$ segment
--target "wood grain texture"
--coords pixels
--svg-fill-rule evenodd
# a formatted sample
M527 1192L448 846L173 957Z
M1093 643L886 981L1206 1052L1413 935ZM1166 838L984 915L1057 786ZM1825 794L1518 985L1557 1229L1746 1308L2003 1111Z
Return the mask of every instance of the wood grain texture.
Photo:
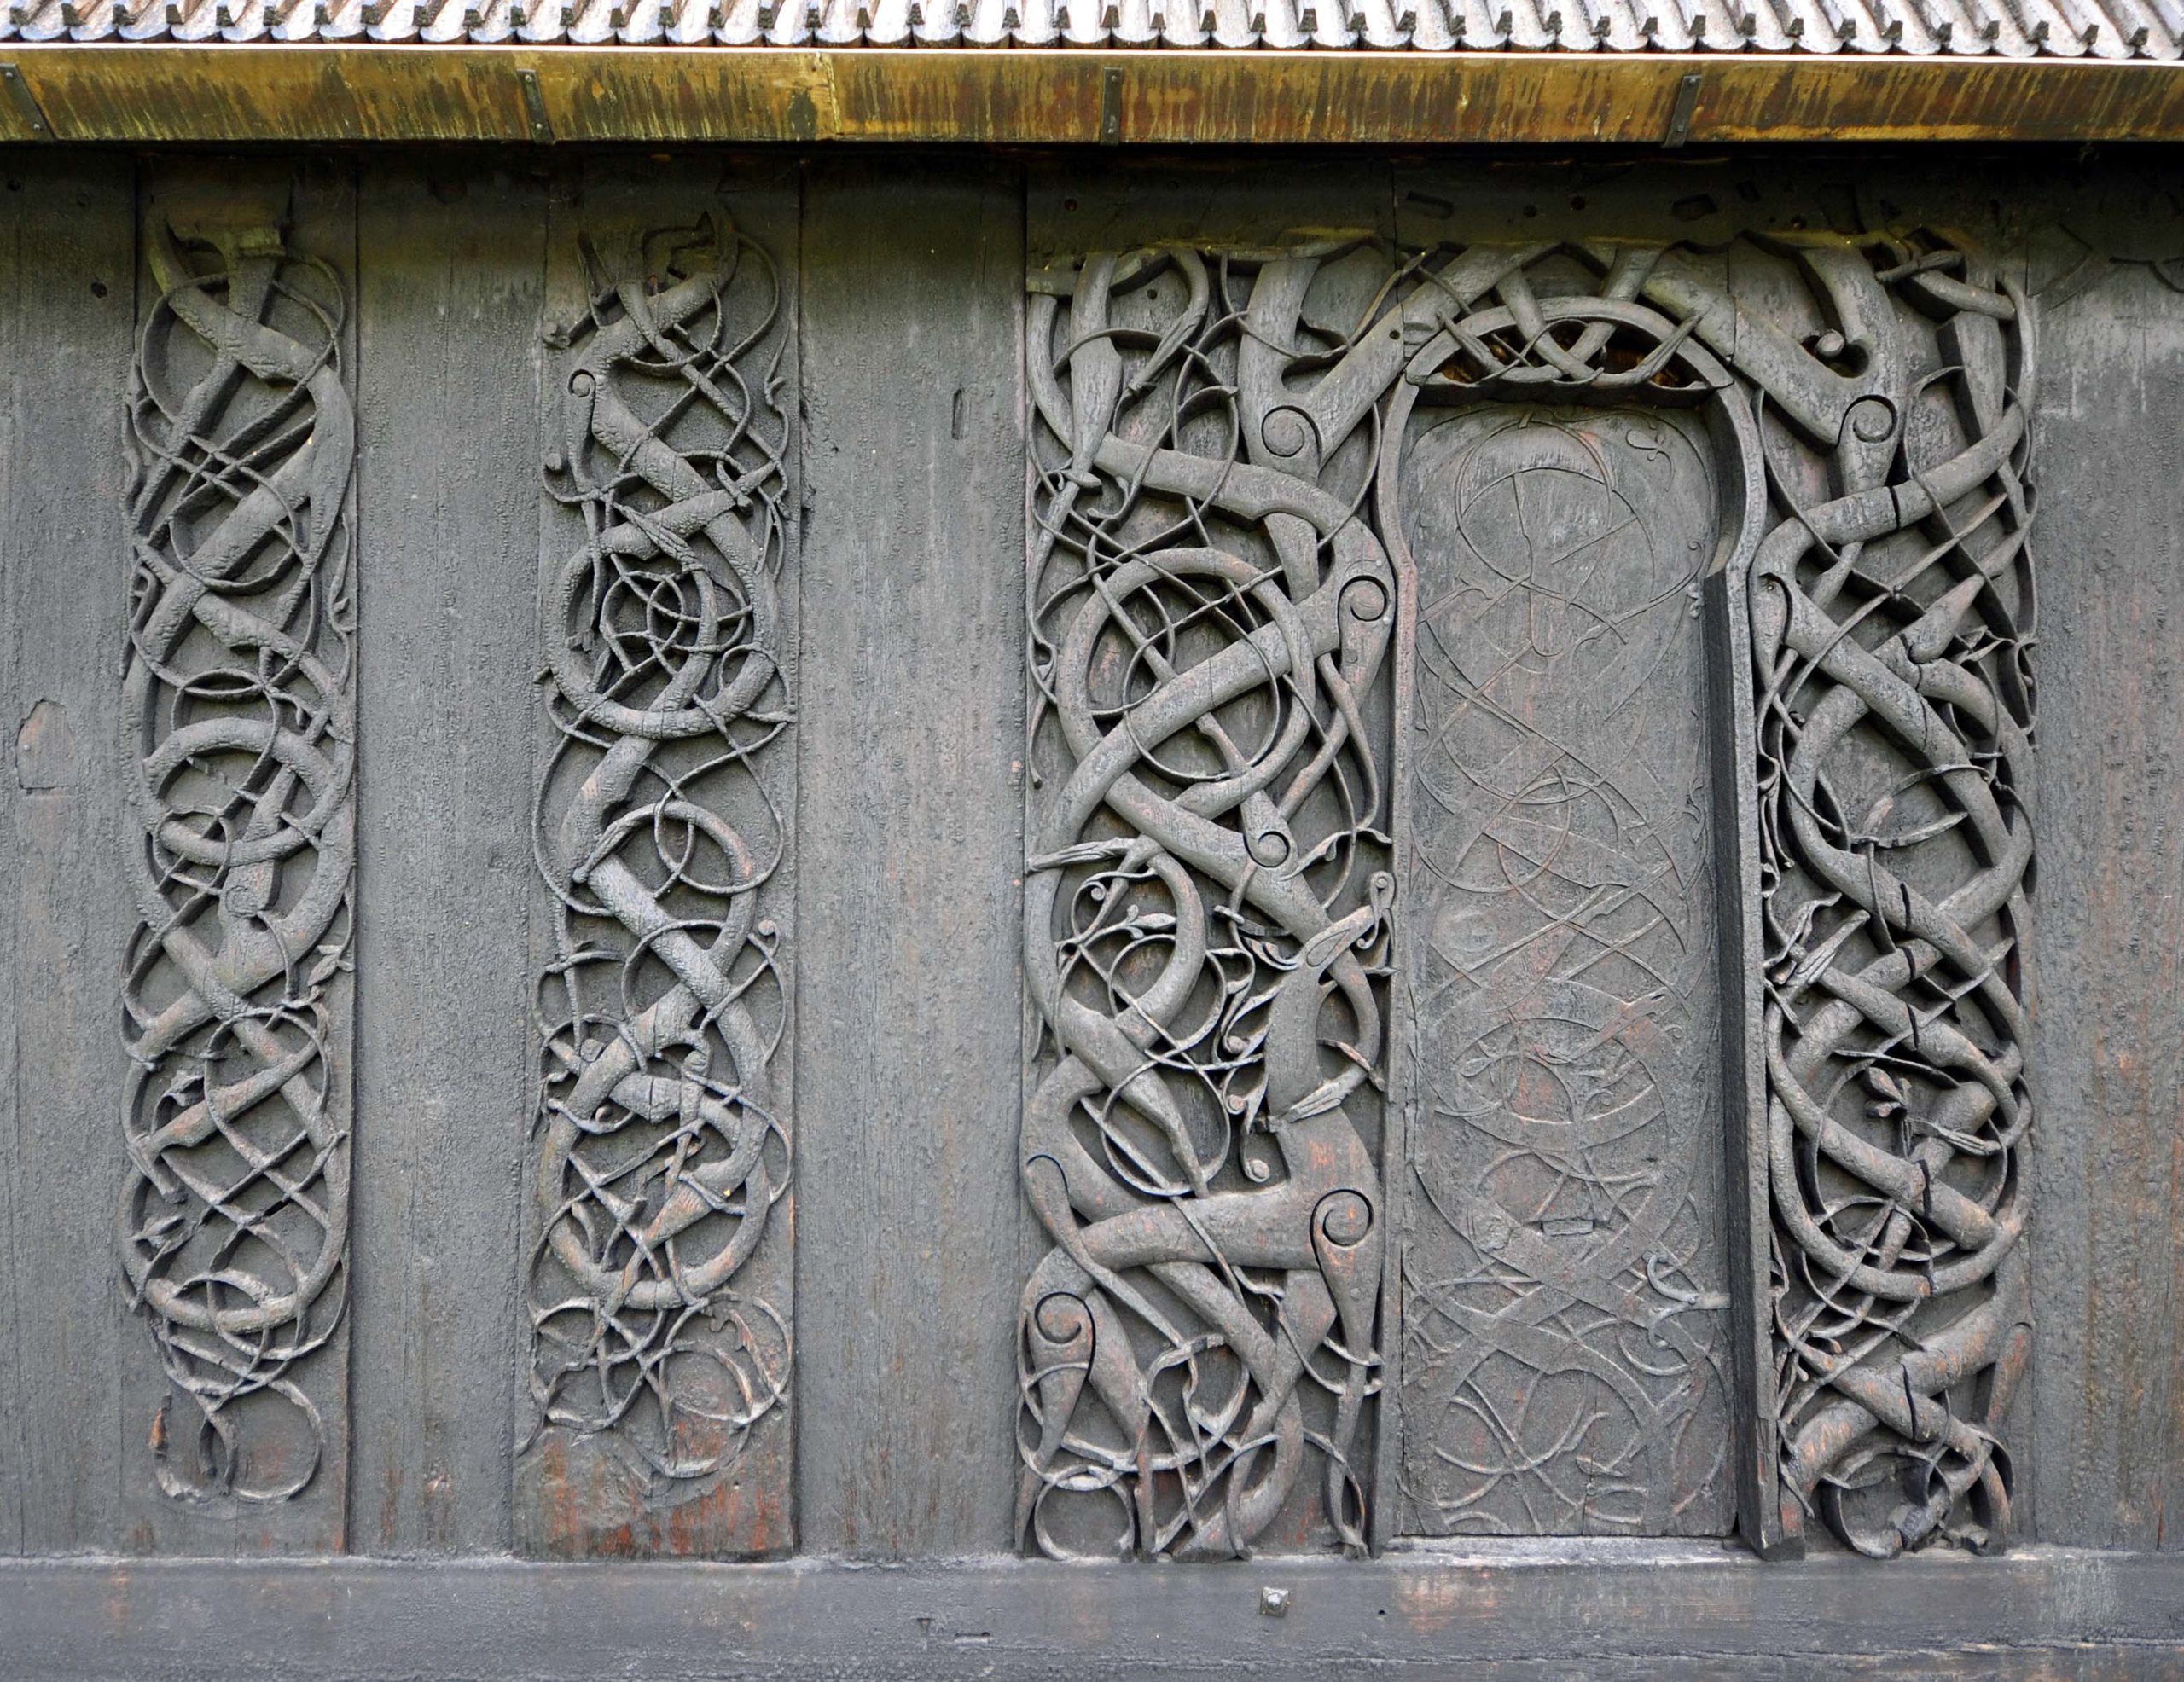
M535 427L545 205L540 182L473 161L374 161L361 181L359 316L362 791L357 959L367 1008L359 1019L355 1171L355 1439L351 1546L362 1553L506 1552L513 1542L509 1470L516 1435L513 1375L523 1358L519 1210L533 1085L526 911L534 885L527 832L535 710Z
M0 448L0 710L10 763L0 780L0 844L9 879L0 894L7 1024L0 1101L0 1550L41 1553L139 1551L166 1540L128 1522L149 1481L148 1410L122 1404L123 1378L157 1375L150 1338L125 1314L113 1236L123 1158L125 1067L115 995L122 952L135 915L118 675L128 619L122 409L131 356L135 171L124 160L80 160L63 171L9 158L0 211L0 367L6 368L4 448Z
M302 47L268 41L22 42L13 48L26 82L62 139L124 142L566 142L1081 144L1102 139L1106 72L1118 72L1114 138L1124 144L1659 145L1669 133L1684 78L1703 78L1687 114L1692 146L1745 141L2173 140L2184 133L2184 88L2160 59L1856 52L1417 51L1084 48L1067 43L991 48L747 48L698 53L606 42L405 44L347 40ZM536 72L550 136L532 131L515 70ZM0 105L0 136L23 141L34 134L12 102Z
M2036 438L2044 481L2037 532L2042 569L2040 835L2042 896L2035 952L2036 1093L2042 1105L2035 1148L2035 1487L2042 1540L2099 1546L2184 1549L2184 297L2144 264L2128 264L2047 314Z
M1253 1678L1253 1682L1396 1676L1498 1682L2169 1682L2184 1665L2184 1561L2172 1555L2106 1555L2033 1548L2000 1561L1925 1555L1883 1570L1840 1555L1781 1568L1708 1547L1665 1552L1568 1551L1525 1558L1402 1555L1372 1563L1263 1560L1172 1569L1021 1562L845 1570L794 1565L539 1565L502 1561L383 1565L75 1564L0 1569L0 1625L9 1631L9 1673L24 1682L102 1682L118 1673L188 1682L595 1682L595 1679L961 1679ZM1286 1616L1258 1610L1266 1587L1289 1591Z
M1015 1173L1024 684L1022 657L1021 200L1014 171L813 165L806 177L803 270L809 514L804 558L799 924L807 931L799 996L799 1533L807 1551L887 1557L999 1552L1008 1546L1019 1211Z

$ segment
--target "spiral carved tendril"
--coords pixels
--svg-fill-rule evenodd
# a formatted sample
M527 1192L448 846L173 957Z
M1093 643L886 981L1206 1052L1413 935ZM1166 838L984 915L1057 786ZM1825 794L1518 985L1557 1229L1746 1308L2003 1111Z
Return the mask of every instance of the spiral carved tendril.
M153 1432L159 1483L171 1496L275 1501L300 1494L318 1470L325 1430L303 1367L334 1335L343 1315L349 1180L348 1012L354 807L348 498L355 421L340 366L344 289L329 266L290 252L270 225L177 225L153 218L144 240L157 294L138 342L129 409L132 618L124 708L136 740L140 919L127 958L123 1002L132 1072L125 1126L129 1165L119 1218L130 1299L149 1320L171 1388ZM194 1413L194 1431L171 1419L177 1401Z
M541 1426L610 1436L652 1483L687 1488L734 1464L756 1427L783 1409L790 1372L789 1326L775 1306L738 1285L788 1184L788 1136L773 1067L786 1028L778 921L768 911L784 837L773 787L791 719L777 586L789 536L777 274L764 250L718 217L606 250L584 246L592 295L563 361L565 442L547 464L549 494L581 519L582 539L547 560L540 590L550 712L559 739L543 779L534 825L538 865L554 897L555 955L540 987L543 1069L533 1163L539 1236L531 1268L532 1383Z

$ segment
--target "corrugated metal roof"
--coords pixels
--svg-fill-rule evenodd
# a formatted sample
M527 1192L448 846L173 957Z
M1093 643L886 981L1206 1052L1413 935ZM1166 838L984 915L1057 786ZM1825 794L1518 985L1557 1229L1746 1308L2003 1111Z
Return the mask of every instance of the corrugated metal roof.
M2175 61L2184 52L2184 0L0 0L0 41L613 44L816 48L918 46L1293 50L1340 49L1421 54L1489 50L1569 54L1890 55L1983 59L2073 58Z

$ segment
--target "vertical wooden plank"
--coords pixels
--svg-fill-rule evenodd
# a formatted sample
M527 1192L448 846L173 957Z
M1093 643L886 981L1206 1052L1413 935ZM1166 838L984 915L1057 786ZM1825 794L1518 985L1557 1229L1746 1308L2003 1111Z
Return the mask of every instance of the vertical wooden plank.
M560 177L551 205L546 258L538 620L532 977L538 983L537 1109L526 1149L526 1359L514 1488L518 1549L531 1553L764 1557L791 1547L795 971L798 502L795 180L784 165L649 157L592 160Z
M1709 757L1715 779L1713 843L1718 864L1717 960L1721 985L1721 1057L1724 1174L1722 1204L1729 1300L1726 1320L1734 1392L1730 1418L1730 1482L1738 1535L1764 1558L1794 1557L1803 1550L1783 1534L1778 1495L1781 1439L1775 1425L1772 1352L1771 1231L1766 1076L1759 1024L1763 1000L1763 927L1757 798L1752 780L1744 769L1756 762L1749 622L1745 606L1748 554L1708 579L1703 595L1707 624Z
M1015 1383L1011 1336L1018 1278L1016 1137L1022 729L1021 189L1008 169L823 164L808 174L804 241L804 398L810 502L804 576L799 925L804 934L799 1039L799 1530L810 1551L896 1558L1005 1549L1015 1463L1008 1425Z
M2041 1116L2031 1158L2036 1192L2034 1479L2041 1540L2086 1546L2177 1549L2184 1546L2184 297L2144 264L2113 265L2093 287L2043 313L2036 436L2043 489L2036 540L2041 558L2041 898L2034 1049ZM2151 222L2114 229L2125 247L2161 237Z
M183 671L230 664L298 637L311 659L265 663L288 722L264 749L247 722L234 749L204 742L162 796L212 835L305 837L264 866L216 864L218 904L191 901L171 869L160 897L191 915L188 935L247 978L254 1026L208 1042L218 1054L196 1078L181 1073L197 1050L169 1050L134 1123L182 1127L186 1106L203 1103L213 1131L166 1146L197 1179L174 1212L195 1221L215 1187L264 1232L207 1258L229 1217L219 1216L160 1271L200 1308L220 1294L206 1271L221 1266L246 1274L297 1312L266 1331L270 1347L298 1353L254 1366L247 1328L216 1358L210 1341L187 1364L197 1383L237 1383L235 1400L217 1401L229 1437L220 1441L154 1361L131 1360L122 1382L123 1486L131 1547L168 1554L328 1553L344 1547L349 1429L346 1233L353 1067L352 925L354 536L355 200L352 167L344 160L288 160L165 162L146 171L138 202L137 322L154 324L143 365L167 418L142 415L155 439L212 436L249 466L231 477L208 465L190 510L152 547L170 568L182 554L226 582L270 566L293 588L308 571L311 590L293 598L223 582L171 657ZM151 247L154 229L195 272L235 277L184 291L272 325L273 335L235 334L258 372L222 380L200 325L227 339L215 309L183 300L202 321L166 312ZM159 1010L186 989L171 948L131 978L139 1012ZM139 1265L160 1243L157 1175L148 1174L125 1214ZM175 727L147 692L120 722L131 755L148 755ZM229 592L282 629L272 643L221 606ZM190 714L257 717L264 700L202 699ZM287 1076L273 1097L246 1087L260 1070ZM265 1156L252 1172L226 1138L244 1138ZM270 519L269 539L244 549L236 535ZM275 505L252 501L252 485L269 475ZM187 602L195 588L186 579L162 594ZM131 1034L152 1036L148 1018L130 1021Z
M26 1533L28 1424L26 1409L25 1311L30 1297L18 1249L24 1145L15 1080L0 1081L0 1555L21 1552ZM17 167L0 184L0 296L9 306L0 315L0 343L13 352L7 326L19 319L23 181ZM0 895L0 1053L10 1070L17 1068L20 1046L17 1027L17 907L14 895ZM0 410L0 523L13 508L17 403L11 380ZM13 861L18 856L21 782L18 774L0 775L0 856ZM0 718L17 724L28 722L20 704L14 637L0 635ZM0 582L17 573L12 538L0 536Z
M0 354L6 368L5 503L0 503L0 667L9 684L4 718L12 762L0 785L9 882L0 896L10 1020L0 1103L4 1191L0 1356L0 1548L35 1553L131 1551L146 1544L124 1524L124 1482L146 1476L145 1414L118 1415L122 1373L151 1364L141 1329L125 1324L114 1256L114 1207L121 1175L125 1059L115 1024L114 983L136 906L124 805L119 665L127 629L122 420L131 352L134 190L131 165L111 157L17 155L6 160L0 276Z
M357 963L367 1008L358 1024L354 1259L355 1444L351 1547L399 1555L508 1552L513 1543L508 1469L516 1436L511 1377L523 1359L519 1208L532 1093L527 911L534 884L527 831L535 715L536 428L545 198L542 180L462 157L369 161L359 188L359 319L362 821L359 836Z

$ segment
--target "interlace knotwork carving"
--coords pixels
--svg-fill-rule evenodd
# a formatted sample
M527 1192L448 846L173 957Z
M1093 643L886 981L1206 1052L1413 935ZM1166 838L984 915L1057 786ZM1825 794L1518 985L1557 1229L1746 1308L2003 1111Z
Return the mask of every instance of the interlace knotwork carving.
M1939 236L1794 234L1711 252L1645 242L1547 242L1386 254L1355 241L1266 254L1163 247L1090 257L1032 276L1037 518L1030 574L1036 701L1026 958L1041 1031L1024 1142L1025 1188L1053 1243L1022 1299L1019 1534L1046 1551L1228 1552L1310 1529L1290 1499L1308 1453L1325 1461L1327 1521L1357 1546L1364 1493L1350 1458L1377 1373L1372 1290L1385 1226L1376 1176L1380 991L1390 928L1378 673L1394 587L1404 593L1403 1032L1415 1066L1404 1153L1403 1429L1467 1486L1410 1505L1427 1528L1709 1529L1722 1522L1723 1279L1705 1137L1715 1127L1704 882L1707 798L1695 733L1666 714L1729 704L1661 690L1658 726L1626 713L1673 643L1686 688L1699 575L1728 568L1757 674L1755 761L1716 768L1754 792L1769 1115L1775 1403L1786 1531L1813 1508L1850 1546L1884 1554L1945 1533L1994 1546L2007 1531L2008 1462L1994 1441L2024 1360L2022 925L2030 850L2024 797L2032 600L2023 468L2031 342L2025 303L1987 260ZM1419 1272L1408 1234L1427 1214L1470 1248L1472 1273ZM1689 1162L1667 1163L1648 1127L1689 1131Z
M682 1488L734 1465L756 1426L784 1409L791 1359L788 1322L775 1306L737 1285L789 1183L788 1132L775 1064L787 1029L778 925L768 889L781 861L785 824L776 798L791 717L777 587L790 536L780 277L768 253L718 216L605 249L584 244L591 301L561 362L564 438L546 467L549 495L572 514L568 547L545 560L540 608L556 744L543 776L534 827L539 867L553 894L554 955L540 989L544 1067L532 1167L538 1233L531 1271L532 1382L541 1426L607 1436L648 1482Z
M1795 1534L1813 1507L1844 1543L1883 1557L1946 1534L1983 1549L2002 1546L2010 1530L2010 1465L1996 1439L2030 1346L2022 1150L2030 1123L2022 948L2033 858L2029 794L2033 610L2027 459L2035 345L2027 299L1996 264L1944 243L1875 239L1813 246L1801 253L1827 316L1808 349L1857 394L1836 414L1770 387L1760 413L1773 522L1751 564L1749 610L1756 681L1770 1165L1775 1225L1775 1402L1782 1439L1783 1525Z
M1343 346L1311 291L1324 255L1224 257L1180 248L1095 256L1033 276L1030 324L1037 512L1029 575L1034 796L1026 886L1028 981L1042 1030L1023 1134L1023 1186L1052 1244L1021 1297L1019 1539L1048 1553L1228 1554L1332 1531L1352 1552L1365 1543L1361 1427L1379 1379L1375 1342L1385 1226L1376 1159L1388 918L1385 701L1376 682L1394 625L1395 577L1360 508L1372 485L1372 438L1315 434L1288 385Z
M1712 1534L1727 1527L1729 1418L1718 1055L1699 583L1731 548L1719 445L1705 406L1734 406L1735 379L1664 292L1709 283L1705 268L1654 245L1539 245L1431 250L1408 259L1358 357L1385 385L1380 516L1406 591L1403 710L1399 713L1403 1180L1398 1232L1402 1327L1394 1524L1428 1534Z
M340 368L345 290L330 266L288 251L276 226L173 223L154 215L143 230L154 298L141 334L130 398L131 616L124 710L135 740L140 921L127 956L123 1005L131 1071L126 1122L129 1169L119 1214L126 1287L153 1326L171 1389L152 1431L159 1486L175 1497L277 1501L310 1484L324 1450L325 1425L302 1368L341 1325L348 1228L350 953L354 817L349 497L356 423Z

